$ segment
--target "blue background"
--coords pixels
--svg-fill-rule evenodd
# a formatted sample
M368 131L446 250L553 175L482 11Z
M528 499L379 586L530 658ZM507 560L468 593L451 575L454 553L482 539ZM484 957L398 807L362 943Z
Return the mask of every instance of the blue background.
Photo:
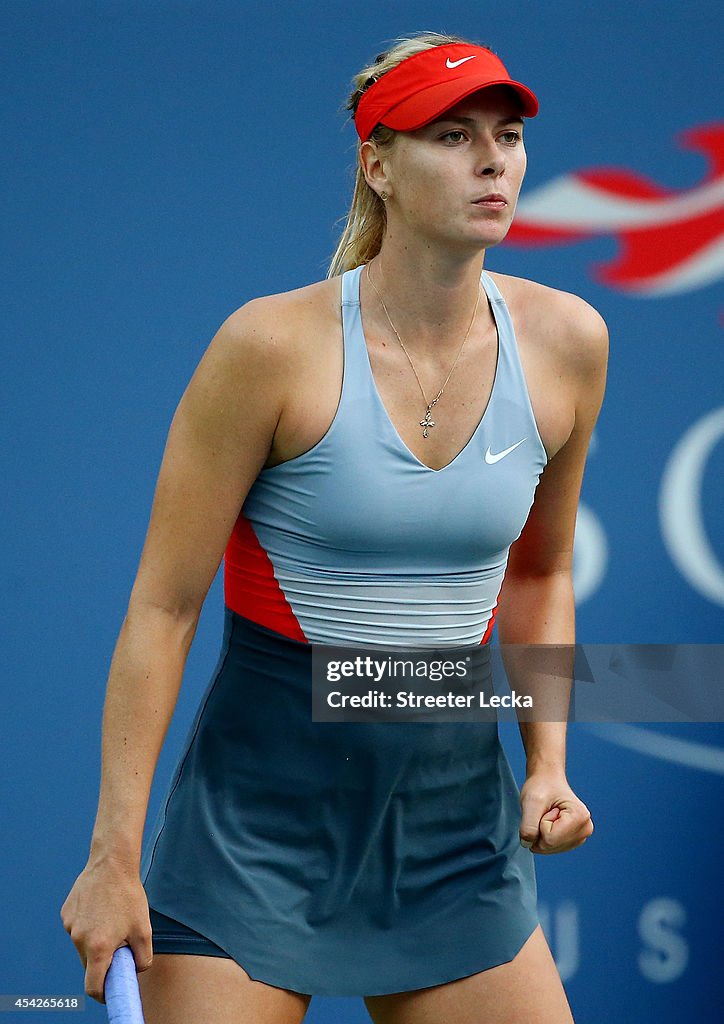
M3 477L6 486L2 716L2 845L0 993L83 993L83 969L58 911L87 854L98 794L101 713L109 664L138 564L165 439L176 404L211 337L228 314L253 296L292 289L324 277L351 195L356 137L342 110L352 75L397 35L426 29L457 33L493 47L539 97L542 113L526 126L528 172L521 197L561 174L605 166L636 171L675 191L695 186L705 174L702 156L677 148L678 132L718 120L718 3L487 3L206 3L5 2L0 8L4 160L0 164L7 261L2 280L7 378L3 399ZM712 725L642 726L662 742L659 757L632 752L584 725L570 726L569 781L594 814L596 836L572 854L536 859L544 925L578 1023L624 1022L714 1021L721 953L722 728ZM662 474L673 449L690 427L722 406L721 292L715 284L668 297L643 298L597 285L591 268L615 254L616 238L602 236L567 246L528 249L506 244L486 256L486 268L526 277L582 295L605 316L612 336L608 390L587 465L581 501L605 536L605 566L598 584L578 605L578 637L582 642L722 642L722 608L677 568L662 538L659 507ZM219 576L209 594L151 793L150 824L220 645L223 595ZM701 492L701 512L721 575L724 443L712 448ZM361 999L314 999L307 1018L312 1024L368 1020ZM711 772L671 759L670 736L709 749ZM519 781L524 771L516 729L504 727L504 740ZM89 998L84 1020L103 1021L104 1009ZM577 540L577 572L587 555Z

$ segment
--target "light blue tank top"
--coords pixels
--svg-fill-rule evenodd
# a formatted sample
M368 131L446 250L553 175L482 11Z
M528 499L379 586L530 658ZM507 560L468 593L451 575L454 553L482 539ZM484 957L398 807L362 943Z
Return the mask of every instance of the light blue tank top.
M526 521L547 456L533 414L511 318L501 294L486 270L480 275L498 331L498 356L492 392L484 414L469 442L449 464L435 471L421 462L404 443L390 419L375 384L362 326L359 295L361 266L342 274L344 369L340 402L328 431L311 449L287 462L262 470L248 493L225 555L225 594L228 607L266 626L306 642L421 647L467 646L489 640L511 544L518 538Z

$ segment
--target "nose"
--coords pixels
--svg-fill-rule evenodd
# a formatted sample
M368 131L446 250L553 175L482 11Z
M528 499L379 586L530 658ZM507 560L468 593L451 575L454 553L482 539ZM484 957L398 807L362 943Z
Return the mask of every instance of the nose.
M505 168L505 154L496 143L492 134L484 137L480 142L480 151L478 159L478 173L484 176L496 176L502 173Z

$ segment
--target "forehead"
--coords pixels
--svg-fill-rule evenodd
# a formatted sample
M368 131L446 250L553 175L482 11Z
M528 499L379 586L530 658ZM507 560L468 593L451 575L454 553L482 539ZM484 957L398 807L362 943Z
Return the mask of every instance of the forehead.
M522 119L520 103L515 92L510 87L503 85L484 87L445 111L431 123L456 117L485 117L492 116L499 118Z

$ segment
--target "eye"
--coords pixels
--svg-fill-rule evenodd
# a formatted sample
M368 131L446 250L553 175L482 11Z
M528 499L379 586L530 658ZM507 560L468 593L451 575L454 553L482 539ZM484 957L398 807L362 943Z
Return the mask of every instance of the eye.
M508 130L502 134L502 138L506 138L509 140L508 144L515 144L522 140L520 133L514 130Z
M466 137L464 132L461 130L451 130L440 137L446 139L452 136L459 136L463 139Z

